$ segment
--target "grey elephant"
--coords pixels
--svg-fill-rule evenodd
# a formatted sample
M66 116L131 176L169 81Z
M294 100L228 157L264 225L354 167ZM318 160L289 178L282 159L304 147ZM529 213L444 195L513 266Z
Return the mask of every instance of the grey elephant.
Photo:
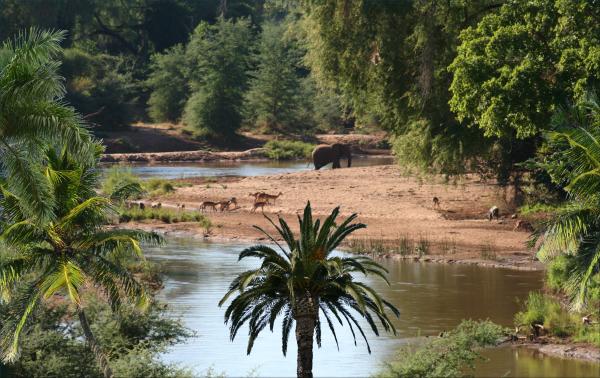
M347 166L351 167L352 156L351 155L351 149L350 145L340 143L336 143L332 145L328 145L324 144L316 146L312 153L312 156L315 170L318 170L322 167L332 162L332 169L341 168L340 161L341 158L347 159Z

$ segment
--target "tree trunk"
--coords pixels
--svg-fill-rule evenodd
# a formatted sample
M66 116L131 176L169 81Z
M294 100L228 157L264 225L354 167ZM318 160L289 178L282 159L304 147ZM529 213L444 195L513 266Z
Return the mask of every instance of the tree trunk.
M296 337L298 350L297 361L297 376L305 378L313 378L312 370L313 362L313 344L314 334L318 313L318 300L315 300L308 294L298 298L294 311L294 318L296 322Z
M91 329L84 311L81 307L77 310L81 326L83 330L86 340L96 359L98 364L102 371L105 378L113 378L113 373L109 365L108 358L102 350L91 330Z

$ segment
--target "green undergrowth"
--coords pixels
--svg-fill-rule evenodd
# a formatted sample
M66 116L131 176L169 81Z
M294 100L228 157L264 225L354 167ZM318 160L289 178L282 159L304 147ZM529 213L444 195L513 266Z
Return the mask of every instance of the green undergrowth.
M175 209L163 208L150 208L146 207L145 209L134 208L130 209L121 209L119 213L119 222L124 223L132 221L154 220L158 220L164 223L193 222L194 221L199 222L204 225L209 219L203 214L197 211L183 211Z
M464 320L459 326L440 337L427 339L424 343L408 345L400 349L394 360L388 363L376 376L381 377L419 377L423 378L434 377L451 377L464 376L466 370L472 370L476 362L483 359L476 349L496 345L507 331L500 326L489 321L482 321Z
M307 159L311 157L315 145L299 141L284 141L272 140L267 142L264 146L267 156L271 159L278 160Z
M524 310L515 314L515 325L519 327L521 331L527 334L532 334L533 330L532 326L535 324L543 326L542 336L555 337L563 339L569 339L575 342L580 342L591 343L600 348L600 325L598 322L598 316L600 312L597 307L591 308L584 312L571 312L564 308L556 297L538 292L531 292L524 304ZM587 315L591 315L592 324L584 324L582 318Z

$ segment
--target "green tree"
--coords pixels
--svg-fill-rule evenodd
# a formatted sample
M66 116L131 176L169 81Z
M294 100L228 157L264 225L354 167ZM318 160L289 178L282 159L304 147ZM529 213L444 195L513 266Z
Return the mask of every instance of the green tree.
M94 188L97 184L96 161L83 165L65 150L58 154L52 148L47 155L48 164L42 173L52 191L53 198L50 219L42 224L33 216L27 216L22 205L23 200L2 186L2 215L5 226L0 237L14 253L14 257L2 262L0 266L0 290L12 294L9 320L2 324L2 349L5 360L12 361L18 357L19 338L31 315L40 304L56 295L64 296L73 305L85 338L105 376L109 377L113 375L107 358L92 332L81 295L89 282L103 291L112 308L116 311L126 299L145 307L148 297L144 288L123 265L124 259L143 259L140 242L158 243L160 239L156 234L129 230L105 229L111 215L109 199L96 196ZM97 146L97 158L101 149Z
M318 218L314 222L310 202L305 207L303 217L299 217L300 238L296 239L285 220L279 217L279 226L269 219L281 238L285 241L286 248L280 245L273 237L259 227L254 226L266 235L281 251L265 245L258 245L247 248L240 253L239 258L256 257L263 261L259 268L246 271L233 280L228 291L218 305L223 305L232 295L237 294L225 312L225 322L230 322L231 340L245 323L249 324L249 339L247 353L251 352L254 342L262 330L268 325L272 331L278 315L283 315L282 330L282 352L286 354L289 335L295 321L296 342L298 346L297 373L298 377L312 377L313 341L316 335L317 346L321 345L321 324L319 314L322 314L337 343L334 322L345 319L355 338L354 326L359 330L370 353L370 347L364 332L353 311L366 320L377 336L379 332L375 321L379 320L385 331L396 331L385 311L385 306L399 317L399 311L390 303L382 299L375 290L357 280L353 274L374 275L386 280L385 269L367 257L334 257L332 253L349 234L366 226L360 223L351 223L357 218L355 213L337 225L338 207L322 222Z
M102 53L90 53L78 48L63 49L61 73L66 77L66 100L80 112L84 114L87 122L93 125L95 130L110 130L129 126L133 121L136 115L136 95L139 91L139 85L134 79L128 62L122 57L117 57Z
M566 205L555 212L552 217L538 234L542 241L538 254L541 261L548 261L565 254L569 257L569 278L563 289L571 296L574 310L581 310L587 304L589 289L600 274L600 107L599 103L592 99L588 100L566 111L562 111L557 114L554 125L558 130L549 133L549 154L541 165L548 171L554 182L564 187L570 198Z
M251 32L249 20L243 19L232 21L220 18L215 25L202 24L197 27L188 46L187 53L192 65L190 75L192 94L186 105L183 119L185 124L191 127L201 134L212 137L223 137L229 139L234 137L242 122L242 110L244 93L247 87L249 63L249 50L251 43Z
M278 24L270 22L263 25L259 43L257 59L258 63L256 70L252 74L249 90L246 95L246 111L248 115L248 121L268 132L276 132L289 131L303 121L299 118L300 112L302 90L300 78L297 72L300 55L298 48L294 46L294 42L285 36L286 24Z
M462 32L456 58L448 68L453 75L450 105L460 120L470 126L480 128L489 136L510 136L514 134L519 138L539 135L540 130L548 130L551 124L550 120L557 107L565 104L565 99L582 99L585 95L585 90L600 85L600 22L600 4L596 1L578 0L507 1L497 13L487 15L474 27L468 28Z
M494 145L494 140L484 138L481 130L464 128L450 110L448 89L453 75L446 69L454 59L460 31L470 25L474 25L484 15L494 11L500 6L497 0L453 1L424 0L420 1L381 1L359 0L341 1L303 1L307 16L303 23L309 48L307 58L315 78L326 87L334 87L341 95L356 117L358 123L372 122L393 133L400 161L405 164L428 170L441 171L452 174L469 171L473 162L485 162ZM418 148L411 148L417 142Z
M169 121L176 122L181 118L182 112L189 93L186 74L184 69L186 61L185 55L185 51L182 45L177 45L160 54L156 54L152 56L150 68L151 72L146 83L151 91L150 97L148 101L149 110L149 114L156 122Z
M0 50L0 178L11 178L4 185L19 198L22 211L39 223L51 218L54 204L50 186L42 174L39 163L44 160L43 154L46 146L57 144L64 145L83 160L91 160L93 155L90 149L90 136L88 131L81 126L82 122L75 110L63 102L65 89L58 72L59 62L57 58L61 52L60 43L64 36L65 32L49 32L32 29L16 36L14 40L5 42Z

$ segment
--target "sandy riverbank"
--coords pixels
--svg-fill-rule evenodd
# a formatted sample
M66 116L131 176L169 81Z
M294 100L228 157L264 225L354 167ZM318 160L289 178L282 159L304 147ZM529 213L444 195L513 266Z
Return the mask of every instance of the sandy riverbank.
M513 231L515 220L508 218L501 222L485 220L486 210L494 205L499 206L507 216L513 211L504 203L502 190L495 185L486 184L473 177L468 177L455 184L448 184L440 177L421 179L404 175L398 167L390 165L333 170L301 172L281 175L241 178L224 182L203 183L177 189L175 193L156 199L166 207L184 203L187 209L196 209L203 200L221 200L236 196L240 207L234 211L219 213L207 212L213 223L211 238L218 240L226 239L255 241L262 240L262 235L251 226L258 225L269 230L269 224L260 212L251 213L252 198L248 194L253 192L284 193L273 205L265 208L265 214L272 216L280 215L296 227L296 215L301 212L307 200L311 201L314 213L323 217L339 204L343 215L357 213L360 221L369 226L352 236L356 240L372 239L391 246L403 239L411 240L413 246L424 241L428 246L427 253L419 258L426 261L466 263L525 269L541 269L541 265L533 259L534 253L525 247L529 234L524 231ZM203 233L196 223L166 224L128 224L171 234L180 233L199 236ZM441 208L433 208L433 196L440 198ZM389 255L398 258L416 258L416 256Z

